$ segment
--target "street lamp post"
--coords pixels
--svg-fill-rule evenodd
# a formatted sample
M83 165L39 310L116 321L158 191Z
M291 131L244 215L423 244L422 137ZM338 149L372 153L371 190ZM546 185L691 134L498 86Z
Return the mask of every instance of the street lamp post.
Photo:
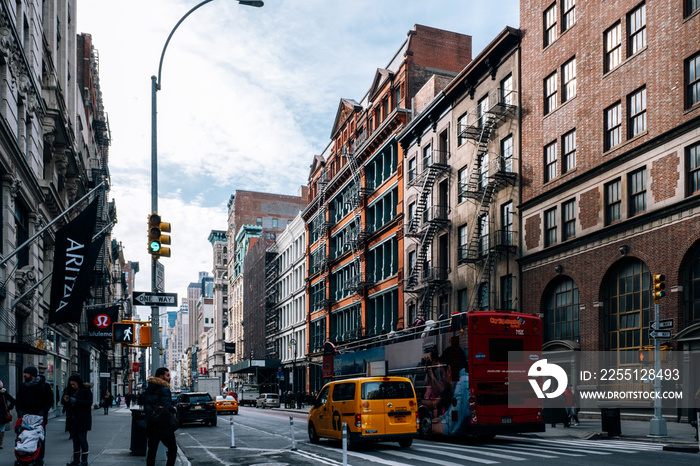
M296 347L297 344L296 339L293 338L289 341L293 348L292 372L291 383L291 392L293 397L295 393L294 388L294 380L296 376L295 371L295 363L297 354Z
M151 76L152 86L152 110L151 115L152 119L151 132L151 174L152 184L151 195L152 211L157 213L158 209L157 155L157 92L161 87L161 73L164 56L169 43L173 35L180 25L188 16L201 7L213 1L214 0L204 0L189 10L177 23L170 33L161 52L158 71L158 76ZM151 351L152 371L154 375L156 370L160 365L160 343L159 320L159 308L156 304L151 307L151 328L152 336ZM151 290L153 293L157 292L157 282L156 278L158 261L155 255L152 260L151 275ZM261 0L238 0L239 4L247 6L262 7L265 3Z

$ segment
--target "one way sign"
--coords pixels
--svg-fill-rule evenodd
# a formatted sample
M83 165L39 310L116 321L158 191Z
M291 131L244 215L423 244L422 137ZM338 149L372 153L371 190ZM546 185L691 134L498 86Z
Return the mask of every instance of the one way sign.
M177 307L177 293L159 293L143 292L133 291L133 305L141 305L146 306L155 305L162 306Z

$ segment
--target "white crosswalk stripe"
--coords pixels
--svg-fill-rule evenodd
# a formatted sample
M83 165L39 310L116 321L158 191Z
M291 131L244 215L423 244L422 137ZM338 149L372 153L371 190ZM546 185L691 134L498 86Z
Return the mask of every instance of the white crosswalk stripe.
M663 450L663 444L634 441L568 439L549 439L518 437L499 437L489 443L460 445L420 440L415 441L411 448L401 449L387 445L385 449L380 445L357 451L349 451L347 456L389 466L404 466L408 464L451 466L470 464L501 464L519 461L546 459L559 459L563 462L574 461L574 458L593 457L602 460L607 456L632 454ZM342 453L339 449L320 447L326 450Z

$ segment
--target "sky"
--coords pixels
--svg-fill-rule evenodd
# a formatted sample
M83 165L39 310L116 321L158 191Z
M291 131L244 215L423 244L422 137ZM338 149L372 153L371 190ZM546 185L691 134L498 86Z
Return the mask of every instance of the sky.
M360 101L368 91L377 69L386 67L416 23L471 35L474 57L506 26L519 27L519 1L507 0L266 0L263 8L244 6L233 0L215 0L196 10L179 25L165 51L157 100L158 188L158 214L172 225L171 257L160 259L165 267L165 292L178 294L178 303L186 296L186 287L197 280L199 271L213 272L212 248L208 238L212 230L226 230L229 197L238 189L293 195L307 182L313 156L322 153L330 141L331 129L341 97ZM77 32L90 34L99 56L99 80L111 134L109 161L112 199L116 202L118 222L111 236L122 243L126 261L140 262L135 291L151 291L151 260L147 250L147 217L151 211L151 77L157 75L161 54L170 31L199 0L77 0ZM143 317L150 313L150 308L138 307Z

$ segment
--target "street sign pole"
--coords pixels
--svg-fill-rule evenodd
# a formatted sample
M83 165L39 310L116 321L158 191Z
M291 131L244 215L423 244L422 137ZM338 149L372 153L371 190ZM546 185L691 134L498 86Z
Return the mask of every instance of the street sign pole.
M665 419L662 416L661 403L661 399L659 395L661 392L661 377L654 377L654 389L657 395L654 398L654 415L650 422L650 429L648 437L667 437L667 427ZM660 352L660 338L654 338L654 370L657 375L661 369ZM659 306L658 300L655 300L655 316L654 327L658 329L660 325Z
M159 319L159 307L156 303L151 306L151 353L152 357L151 360L152 365L151 370L151 374L155 376L156 369L160 367L160 342ZM152 260L152 292L156 294L157 288L157 273L156 275L158 261L155 255Z

